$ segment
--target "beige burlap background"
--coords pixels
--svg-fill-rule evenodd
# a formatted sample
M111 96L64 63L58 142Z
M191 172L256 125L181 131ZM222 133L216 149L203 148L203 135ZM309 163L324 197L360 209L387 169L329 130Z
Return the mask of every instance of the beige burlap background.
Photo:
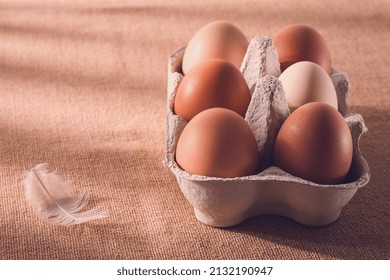
M166 1L0 1L0 259L390 259L390 202L389 169L390 71L390 2L385 0L357 1L264 1L208 1L204 0ZM372 176L368 185L358 191L334 224L318 228L308 228L282 217L266 216L253 218L235 227L224 229L211 228L198 222L191 207L180 191L174 177L162 164L164 154L167 65L168 55L187 42L200 27L214 19L225 19L238 25L249 39L259 34L271 35L286 24L303 22L311 25L321 32L328 42L335 69L348 73L352 86L348 103L352 111L363 115L370 131L361 138L361 149L371 168ZM102 204L110 213L109 218L71 227L57 227L45 224L37 219L33 208L25 202L22 181L26 171L40 162L46 162L64 179L72 181L74 192L85 187L92 197L92 205Z

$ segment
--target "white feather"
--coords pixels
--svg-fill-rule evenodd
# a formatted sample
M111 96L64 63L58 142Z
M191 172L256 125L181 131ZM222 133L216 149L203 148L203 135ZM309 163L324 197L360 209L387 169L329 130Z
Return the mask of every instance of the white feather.
M27 174L23 182L26 199L37 208L38 216L41 220L54 225L63 225L65 226L82 223L108 216L105 210L100 207L96 207L83 212L78 212L89 203L89 197L85 191L83 190L74 196L70 196L70 186L69 182L65 182L60 179L55 172L49 172L47 163L35 165Z

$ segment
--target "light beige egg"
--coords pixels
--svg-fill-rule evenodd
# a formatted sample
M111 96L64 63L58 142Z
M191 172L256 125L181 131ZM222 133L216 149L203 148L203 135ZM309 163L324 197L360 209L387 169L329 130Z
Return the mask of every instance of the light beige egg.
M279 77L279 79L282 83L286 98L291 112L303 105L310 102L323 102L328 104L338 110L338 104L336 91L333 83L327 72L320 66L312 62L306 61L302 61L294 64L287 68Z

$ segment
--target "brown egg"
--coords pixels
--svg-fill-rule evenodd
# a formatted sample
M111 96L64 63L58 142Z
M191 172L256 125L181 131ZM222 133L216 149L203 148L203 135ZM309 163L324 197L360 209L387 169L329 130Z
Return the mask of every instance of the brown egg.
M256 174L258 170L258 147L254 135L246 121L238 114L228 109L222 108L212 108L201 112L192 119L185 127L178 141L176 151L176 161L181 168L192 174L204 175L213 177L230 178L239 177Z
M312 102L304 105L295 110L285 121L281 127L276 139L274 149L274 163L285 171L295 176L314 182L322 184L336 184L341 183L347 174L350 168L352 160L353 147L351 134L348 126L341 114L331 106L325 103L319 102Z
M179 86L175 97L174 106L174 112L188 121L201 111L215 107L221 107L233 110L244 117L251 98L248 86L245 79L239 70L235 66L228 62L220 59L210 59L198 64L184 77Z
M293 24L285 27L278 31L272 38L278 53L282 73L288 66L300 61L311 61L321 66L329 75L331 71L331 56L326 42L319 32L309 26L301 24Z
M249 44L247 39L240 29L228 22L222 21L214 21L201 28L191 39L187 46L183 57L182 68L184 74L188 73L190 69L200 62L212 58L218 58L226 60L230 62L238 68L240 68L242 62Z

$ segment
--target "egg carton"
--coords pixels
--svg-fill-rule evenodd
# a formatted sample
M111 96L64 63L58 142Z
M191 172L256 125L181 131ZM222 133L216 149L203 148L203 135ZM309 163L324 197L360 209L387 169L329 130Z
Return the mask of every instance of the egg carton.
M166 153L164 164L176 177L179 187L186 198L194 208L196 218L204 224L215 227L227 227L236 225L249 218L260 215L280 215L291 219L299 223L309 226L322 226L332 223L339 217L342 208L346 205L359 189L367 184L370 178L370 171L367 163L361 154L359 147L359 140L362 134L367 131L362 115L349 112L346 101L350 86L347 75L333 70L331 76L338 97L339 111L344 117L350 129L353 140L353 158L350 170L344 183L335 185L318 184L289 174L277 167L272 165L272 158L274 143L278 132L282 124L290 113L281 83L277 77L281 74L276 50L270 38L263 36L257 36L251 40L240 69L248 84L251 95L251 100L245 118L254 133L258 145L259 155L262 161L260 173L249 176L233 178L222 178L203 176L189 173L179 167L175 161L175 150L180 135L187 123L184 119L173 113L173 105L178 86L183 77L181 73L181 64L185 47L179 49L169 57L168 67Z

